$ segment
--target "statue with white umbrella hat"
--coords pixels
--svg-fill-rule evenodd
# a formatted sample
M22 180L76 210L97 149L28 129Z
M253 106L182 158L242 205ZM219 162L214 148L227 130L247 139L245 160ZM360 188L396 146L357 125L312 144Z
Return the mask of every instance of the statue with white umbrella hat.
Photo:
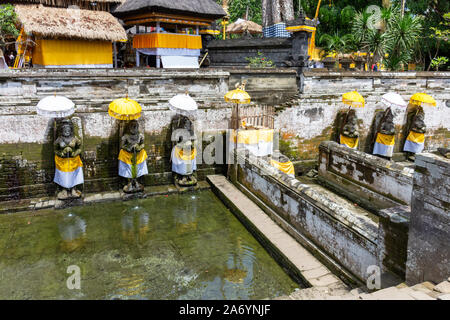
M197 169L197 164L196 160L197 156L196 142L196 138L192 121L196 114L198 107L197 103L190 97L188 93L177 95L169 100L169 108L177 113L172 122L172 140L174 144L171 155L172 170L175 174L174 180L176 185L180 187L191 187L197 185L197 180L194 174Z
M382 96L381 101L387 108L383 113L382 117L377 128L376 137L375 137L373 153L374 155L378 155L389 160L392 158L395 144L395 133L394 116L391 108L406 108L407 104L401 96L396 93L390 92Z
M53 95L45 98L40 101L37 106L37 113L42 116L50 118L56 119L55 124L57 128L57 137L54 142L55 162L55 173L54 182L64 189L58 193L58 200L64 200L75 199L80 198L82 193L75 187L84 183L83 166L80 156L82 149L81 139L76 136L73 122L68 119L61 119L73 115L75 111L75 105L72 101L65 97Z

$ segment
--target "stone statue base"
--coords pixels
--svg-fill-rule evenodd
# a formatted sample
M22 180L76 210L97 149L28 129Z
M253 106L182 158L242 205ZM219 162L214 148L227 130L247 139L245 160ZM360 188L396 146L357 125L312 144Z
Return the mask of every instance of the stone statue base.
M62 190L58 192L57 197L58 200L64 201L68 200L77 199L81 198L82 194L83 193L75 188L71 188L73 189L62 189Z
M137 181L137 179L131 179L127 185L123 187L123 192L127 194L132 194L142 192L144 191L144 186Z
M79 198L74 198L63 200L59 200L58 198L55 202L55 209L63 209L71 207L80 206L82 206L84 203L83 199L81 197Z
M438 148L438 150L437 150L439 154L446 158L450 159L450 149L448 148Z
M176 175L174 181L175 181L175 185L181 187L192 187L196 186L198 181L196 177L194 175L184 176L177 174Z

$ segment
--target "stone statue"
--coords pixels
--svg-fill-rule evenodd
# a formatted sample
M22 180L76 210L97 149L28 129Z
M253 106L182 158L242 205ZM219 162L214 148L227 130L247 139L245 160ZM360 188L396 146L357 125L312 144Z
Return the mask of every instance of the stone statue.
M55 161L55 175L54 182L61 186L63 190L59 192L57 196L59 200L65 200L77 198L80 198L82 193L75 186L79 185L84 183L83 166L80 156L81 152L81 140L74 135L74 127L72 121L68 120L63 120L60 124L60 131L58 136L54 143Z
M358 124L357 126L358 119L356 113L354 109L350 109L347 113L341 127L340 140L340 144L348 147L352 149L357 149L359 142Z
M392 158L395 144L395 131L394 116L391 110L391 108L387 108L382 117L378 126L374 141L373 140L374 145L373 154L389 160Z
M141 192L144 190L144 186L137 181L138 178L144 175L148 174L148 170L146 161L148 157L146 151L145 152L144 135L139 130L139 124L137 120L133 120L128 123L125 133L121 139L121 150L119 156L119 175L128 179L128 184L122 189L126 193L132 193Z
M357 138L359 137L357 122L358 118L357 118L355 110L351 109L349 109L347 117L343 127L342 134L346 137L353 138Z
M189 118L178 113L172 121L172 131L174 147L173 146L171 161L172 159L172 170L175 174L174 180L176 185L183 187L191 187L197 185L197 180L194 174L197 168L196 161L196 139L192 122Z
M394 116L392 112L391 108L387 108L382 118L380 127L379 132L380 133L387 135L395 135L395 131Z
M425 133L426 133L425 114L422 108L419 106L412 120L409 133L405 142L403 151L406 153L408 160L414 161L415 159L414 155L423 151L424 147Z

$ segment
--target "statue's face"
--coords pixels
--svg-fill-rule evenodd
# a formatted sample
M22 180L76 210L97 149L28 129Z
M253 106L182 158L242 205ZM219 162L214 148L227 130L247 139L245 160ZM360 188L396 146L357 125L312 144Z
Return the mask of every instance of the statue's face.
M138 122L132 122L130 125L130 133L133 135L135 135L139 133L139 126Z
M65 137L70 137L72 134L72 130L70 126L68 125L64 125L62 128L62 135Z

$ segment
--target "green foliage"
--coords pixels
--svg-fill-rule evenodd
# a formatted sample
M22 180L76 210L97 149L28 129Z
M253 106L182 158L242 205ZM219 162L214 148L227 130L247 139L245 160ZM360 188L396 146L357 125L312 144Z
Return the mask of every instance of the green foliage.
M5 5L0 5L0 41L4 44L6 38L12 37L15 38L19 35L19 31L16 27L16 14L12 5L9 4Z
M335 53L339 54L341 53L345 53L353 49L353 38L351 34L341 35L338 33L331 34L333 35L328 34L324 34L321 36L319 41L324 45L324 51L327 53Z
M274 62L264 56L263 53L258 51L257 56L253 57L247 57L246 59L249 63L249 67L252 68L273 68L275 67Z
M261 0L229 0L229 7L230 21L233 22L240 18L244 18L246 14L248 6L248 20L255 22L262 25L262 13ZM215 0L218 4L222 5L222 0Z
M439 68L445 66L449 61L450 60L446 57L441 56L434 58L431 62L431 67L435 69L437 71L439 71Z
M403 64L405 65L412 60L416 45L421 35L422 29L421 18L407 13L402 18L400 12L395 12L388 21L386 33L383 35L386 46L386 51L389 55L386 62L386 66L391 66L395 70L399 70Z

